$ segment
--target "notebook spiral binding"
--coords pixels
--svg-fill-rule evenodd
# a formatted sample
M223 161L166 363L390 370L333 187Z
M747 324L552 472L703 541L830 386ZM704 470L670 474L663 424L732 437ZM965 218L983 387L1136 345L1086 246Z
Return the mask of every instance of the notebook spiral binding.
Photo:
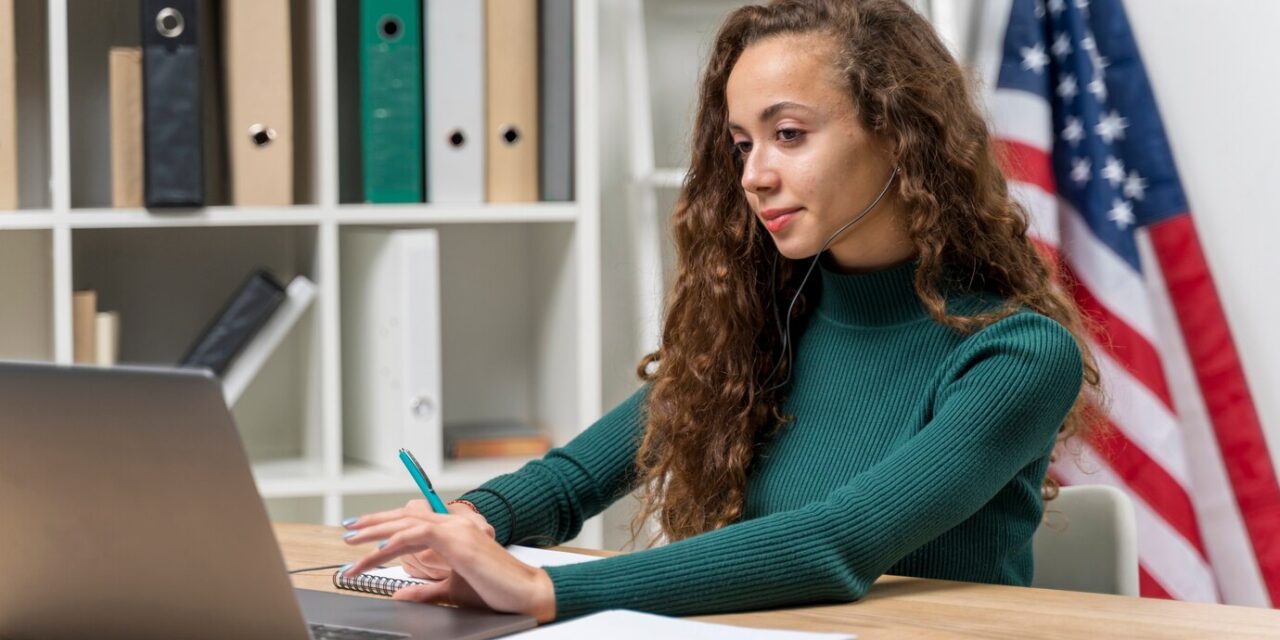
M338 588L385 596L392 596L397 589L416 584L410 581L366 574L362 574L354 578L343 576L340 570L334 573L332 581L334 586Z

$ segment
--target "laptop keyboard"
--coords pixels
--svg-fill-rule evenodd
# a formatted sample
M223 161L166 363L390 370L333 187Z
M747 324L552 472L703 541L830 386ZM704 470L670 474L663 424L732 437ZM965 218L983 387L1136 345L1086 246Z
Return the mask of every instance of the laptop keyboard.
M404 634L391 633L313 623L309 623L312 640L398 640L411 637Z

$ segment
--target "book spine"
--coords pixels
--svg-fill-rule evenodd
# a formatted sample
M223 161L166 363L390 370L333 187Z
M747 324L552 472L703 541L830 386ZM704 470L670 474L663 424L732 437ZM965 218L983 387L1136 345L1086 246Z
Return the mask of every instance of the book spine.
M360 3L361 64L360 68L363 178L365 201L374 203L423 202L423 158L422 33L421 4L415 0L365 0Z
M538 455L549 451L549 443L545 437L536 436L534 437L522 437L468 441L464 440L455 442L450 453L452 458L470 458L530 455Z
M485 12L486 120L486 199L490 202L533 202L539 198L539 155L540 139L538 113L538 0L487 0Z
M142 50L138 47L116 47L109 51L110 125L112 192L113 207L142 207L144 203L144 190L142 76Z
M120 317L118 312L113 311L96 312L95 335L94 339L95 345L95 363L99 366L113 366L117 364L118 358L120 327Z
M16 209L19 205L18 192L19 171L17 113L17 56L14 0L0 0L0 210Z
M257 332L283 302L286 295L284 287L266 270L258 270L249 276L219 313L213 322L205 329L180 362L182 367L207 367L219 376L225 374L230 362Z
M144 200L147 207L199 207L205 204L205 152L203 136L205 92L201 82L203 43L197 34L202 32L201 0L142 0L140 4L142 60L144 176Z
M82 364L94 364L97 358L96 333L97 295L96 290L84 290L73 292L73 346L74 362Z

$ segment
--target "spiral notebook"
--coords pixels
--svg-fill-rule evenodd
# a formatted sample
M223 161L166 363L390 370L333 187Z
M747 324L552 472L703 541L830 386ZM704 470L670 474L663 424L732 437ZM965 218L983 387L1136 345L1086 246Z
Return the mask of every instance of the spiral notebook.
M427 584L433 581L412 577L400 566L393 566L365 571L358 576L352 577L343 576L340 571L335 572L332 580L335 587L343 589L385 596L391 596L398 589L417 584ZM506 548L515 558L527 564L540 567L572 564L600 559L596 556L515 545Z

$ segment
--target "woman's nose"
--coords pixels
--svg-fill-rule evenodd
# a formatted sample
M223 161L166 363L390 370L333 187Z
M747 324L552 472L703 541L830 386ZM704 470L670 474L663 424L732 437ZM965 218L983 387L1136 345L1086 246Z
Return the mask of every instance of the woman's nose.
M745 159L741 184L746 191L756 193L767 192L776 188L778 181L778 175L769 158L769 154L762 148L751 152Z

